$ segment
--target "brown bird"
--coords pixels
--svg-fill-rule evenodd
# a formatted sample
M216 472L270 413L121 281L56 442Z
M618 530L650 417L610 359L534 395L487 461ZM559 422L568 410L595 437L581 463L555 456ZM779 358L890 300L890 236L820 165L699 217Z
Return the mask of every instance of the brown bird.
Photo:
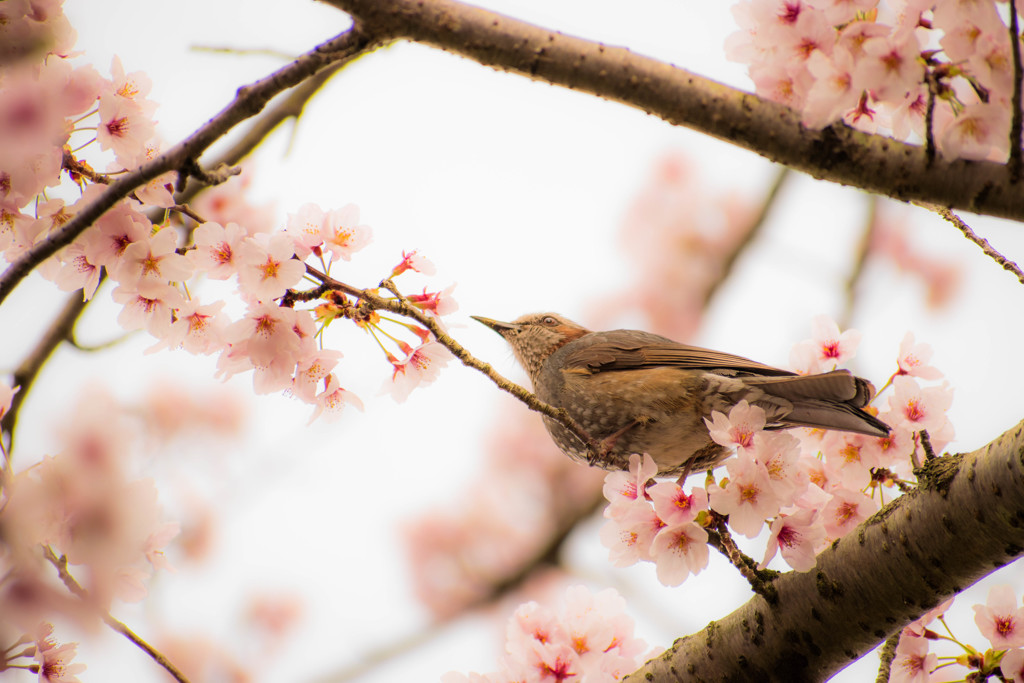
M543 415L544 422L555 444L570 457L610 469L627 469L630 453L649 453L663 475L684 474L711 469L731 451L711 440L705 421L715 410L725 414L742 399L765 410L768 430L802 426L884 437L890 432L886 424L862 409L874 395L874 386L843 369L806 377L730 354L687 345L648 332L629 330L593 332L555 313L535 313L507 322L472 316L507 340L517 359L530 376L537 397L556 408L563 408L601 448L601 455L589 458L585 444L560 422Z

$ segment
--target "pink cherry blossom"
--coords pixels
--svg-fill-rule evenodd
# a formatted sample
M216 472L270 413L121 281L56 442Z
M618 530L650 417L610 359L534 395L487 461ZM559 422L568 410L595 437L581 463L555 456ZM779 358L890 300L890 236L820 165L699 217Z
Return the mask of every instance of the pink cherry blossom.
M53 626L44 622L35 634L36 651L34 656L39 665L39 683L81 683L77 675L86 669L86 665L82 663L70 663L76 654L77 643L68 643L60 646L52 637Z
M831 540L840 538L853 529L877 510L878 506L876 502L859 491L837 488L832 493L832 497L821 512L825 530Z
M935 606L905 628L904 630L915 636L923 637L928 625L937 618L945 614L952 605L955 598L951 597Z
M730 411L728 417L718 411L713 412L711 420L705 419L711 437L715 442L727 447L752 448L754 441L754 436L764 428L766 419L765 411L761 407L751 405L745 400L740 400Z
M336 259L340 258L346 261L350 260L353 253L365 247L372 240L372 231L370 227L359 223L359 208L353 204L349 204L339 209L328 211L323 219L321 236L325 247L332 255Z
M453 284L441 292L427 292L425 287L422 294L415 294L407 295L406 298L414 305L423 310L438 316L442 316L450 314L458 310L458 304L451 295L456 285Z
M666 526L650 505L643 499L626 508L622 509L613 517L608 514L613 506L606 507L605 516L608 520L602 527L599 534L602 545L609 549L609 559L613 566L620 567L630 566L641 560L651 559L651 549L654 538Z
M55 279L55 284L63 291L83 290L83 298L87 301L91 299L99 285L101 270L100 266L89 261L84 248L82 241L76 241L63 250L60 255L63 264Z
M863 43L864 56L858 60L854 76L854 88L859 91L864 90L870 91L876 101L900 102L906 93L914 89L924 81L924 67L919 58L921 50L916 34L909 32L902 34L894 34L890 36L870 38Z
M311 254L313 248L318 247L324 242L324 225L326 218L326 214L317 204L307 203L299 207L297 212L293 214L288 214L285 230L285 234L291 238L294 248L294 253L303 260Z
M679 525L693 521L699 512L708 509L708 495L702 487L694 487L688 495L679 484L673 481L662 481L648 488L647 492L650 497L658 517L667 525Z
M204 272L210 279L224 280L236 273L238 268L238 251L246 235L244 230L235 223L228 223L225 227L215 222L207 222L198 226L193 232L194 249L188 252L187 256L197 271Z
M446 348L436 341L431 341L423 344L412 351L405 360L393 363L394 369L392 379L386 386L395 400L401 402L405 400L415 387L432 383L440 374L440 370L454 357Z
M203 305L198 299L193 299L181 305L175 313L175 320L159 343L146 351L151 352L164 348L182 348L192 354L209 355L221 350L225 343L225 334L229 321L221 311L225 304L222 300Z
M121 285L113 290L112 297L114 301L125 305L118 317L118 323L126 330L145 329L154 336L162 339L169 333L172 323L172 311L184 305L184 298L176 289L167 283L150 280L144 280L135 286Z
M316 402L319 383L326 380L342 356L342 352L335 350L317 350L316 352L299 362L292 385L292 393L301 400L311 403Z
M809 482L808 476L800 466L801 458L799 440L789 433L779 432L762 432L755 434L752 452L755 460L764 466L769 478L773 492L781 506L787 506L804 492Z
M781 551L782 556L794 570L803 572L812 569L816 563L816 554L824 544L825 531L818 518L817 512L812 509L801 509L791 515L779 515L772 522L765 555L758 567L764 568L775 555L777 551Z
M408 252L403 251L403 260L392 270L391 277L395 277L409 270L413 270L428 275L433 275L437 272L435 265L425 257L421 255L415 250Z
M112 149L118 161L130 167L136 159L145 155L146 143L153 137L155 130L153 122L142 106L132 100L113 96L101 96L99 107L100 120L97 130L96 139L103 150Z
M985 606L974 604L975 622L983 636L987 638L995 649L1015 648L1024 646L1024 609L1017 600L1012 587L1004 583L990 588Z
M1011 683L1024 683L1024 650L1020 649L1009 649L1000 661L1000 670L1005 680Z
M901 637L891 666L890 681L894 683L928 683L930 674L938 665L937 655L929 652L928 639L920 638L904 633Z
M325 390L315 397L316 407L310 420L310 424L323 414L328 421L334 421L339 418L345 405L354 405L359 411L364 411L364 405L357 395L341 387L336 376L332 373L327 376Z
M936 138L937 145L944 156L951 159L960 158L975 160L995 159L1004 161L1007 150L1010 118L1006 107L1001 104L979 102L968 105L939 132Z
M706 567L709 560L708 535L705 529L696 523L690 522L679 525L667 526L659 531L651 545L651 555L656 564L658 580L665 586L678 586L691 574L696 574Z
M952 391L948 386L923 388L911 377L903 375L895 377L892 382L894 393L890 396L888 411L882 415L882 420L895 425L904 425L915 432L925 429L932 433L937 433L948 425L946 413L952 402Z
M610 472L606 475L603 490L604 495L611 505L605 510L605 517L614 518L620 511L623 515L638 498L642 502L645 497L645 491L648 484L657 474L658 466L650 455L631 454L629 460L629 468L627 472L619 470Z
M915 344L913 333L908 331L900 344L897 362L899 375L907 375L927 380L933 380L941 378L943 373L929 364L933 351L930 345L925 343Z
M812 338L798 343L793 348L790 359L791 366L800 374L813 374L832 370L853 358L862 335L859 331L853 329L840 333L838 326L831 318L825 315L819 315L812 320Z
M295 253L293 241L286 235L280 233L269 236L262 234L247 238L239 248L238 261L238 278L240 287L245 295L261 301L269 301L283 295L286 290L298 284L305 272L305 267L301 261L292 258Z
M729 481L724 489L714 484L709 489L710 507L717 512L729 516L729 524L735 531L751 538L759 533L765 520L775 516L779 510L778 499L774 493L770 477L764 466L754 460L752 456L741 453L725 462L729 475Z
M151 237L139 239L126 247L116 269L111 273L114 278L123 284L131 286L143 281L158 282L179 282L187 280L192 275L192 266L186 258L176 252L177 236L172 228L164 228Z

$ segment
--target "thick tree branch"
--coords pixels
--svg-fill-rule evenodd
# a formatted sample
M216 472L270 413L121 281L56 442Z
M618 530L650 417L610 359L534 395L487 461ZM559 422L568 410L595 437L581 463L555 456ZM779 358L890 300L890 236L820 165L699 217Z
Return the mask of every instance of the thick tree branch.
M634 107L677 125L689 127L753 151L769 159L818 177L906 201L919 200L974 212L1022 220L1024 216L1024 193L1011 180L1006 165L989 162L934 160L931 164L922 148L881 136L862 133L838 123L818 132L803 128L797 111L631 51L573 37L451 0L324 0L356 17L356 23L382 40L402 38L439 47L490 66L595 95Z
M785 680L796 683L825 680L947 597L957 593L1024 553L1024 425L1024 421L977 452L929 460L919 475L923 486L897 499L818 556L816 568L804 573L790 572L777 579L778 602L771 606L759 595L726 617L708 625L702 632L679 639L665 653L625 679L629 681L749 681Z
M34 267L70 243L108 210L138 187L166 172L195 167L200 156L215 142L240 122L258 114L277 94L300 83L328 65L348 62L378 45L366 34L355 27L303 55L290 64L262 79L239 89L234 100L193 134L165 152L112 182L96 200L81 209L70 221L28 250L0 276L0 303Z

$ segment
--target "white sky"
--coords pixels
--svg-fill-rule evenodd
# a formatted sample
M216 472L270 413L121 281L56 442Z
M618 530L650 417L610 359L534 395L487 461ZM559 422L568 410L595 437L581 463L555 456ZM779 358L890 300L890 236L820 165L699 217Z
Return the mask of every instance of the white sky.
M439 266L436 278L408 282L437 289L458 281L454 334L469 349L512 377L522 379L501 339L468 319L472 313L507 319L532 310L556 310L585 322L599 297L629 283L634 274L620 255L620 220L660 154L677 149L698 162L710 188L764 187L773 170L762 159L621 106L495 71L429 48L403 44L362 59L333 80L306 112L292 141L280 132L258 153L254 195L274 204L278 222L305 201L331 208L355 202L376 241L335 276L362 287L377 282L407 249L419 248ZM267 587L304 595L308 620L262 681L304 681L354 661L362 649L378 647L420 628L428 618L413 598L396 527L426 507L455 503L477 469L485 433L509 405L481 375L453 365L434 386L400 405L375 394L390 369L368 340L350 330L335 339L345 353L341 381L366 399L366 414L351 412L340 423L306 426L309 407L275 396L253 399L252 431L242 451L215 461L195 443L181 453L203 474L219 473L215 490L226 515L214 564L160 577L152 606L122 606L114 612L131 624L143 614L223 640L240 653L237 611L248 591ZM226 105L236 88L278 68L280 59L189 51L192 45L269 48L296 55L345 28L348 18L331 8L311 2L68 0L66 9L79 33L79 47L103 74L116 53L128 71L144 70L152 77L160 131L175 142ZM864 333L857 370L880 383L888 375L899 342L908 328L935 348L935 361L957 389L951 415L958 434L953 450L976 449L1024 417L1019 346L1024 289L942 221L909 208L921 250L959 260L968 275L954 306L936 315L925 310L919 283L886 267L869 269L870 283L854 322ZM774 364L786 364L790 345L808 336L812 315L839 312L842 283L864 208L858 192L800 177L790 183L759 240L709 311L698 342ZM723 61L723 40L734 29L726 2L571 0L541 3L512 0L479 4L558 30L631 48L742 88L751 87L741 66ZM49 451L52 431L93 377L127 400L142 395L149 377L176 377L204 390L212 386L212 361L173 352L141 357L150 340L137 337L109 352L84 357L64 350L41 379L24 413L19 449L24 460ZM626 592L642 638L660 647L730 611L749 596L722 561L676 590L657 585L652 565L622 571L609 568L593 523L576 532L569 560L597 585L613 583ZM435 680L447 669L493 671L504 622L476 620L450 628L439 641L368 677L366 681ZM35 278L20 289L0 314L0 329L24 329L24 335L0 335L0 366L14 365L45 322L38 309L63 297ZM82 648L86 681L134 680L151 665L117 635ZM1011 259L1024 258L1020 224L965 217ZM100 301L89 310L82 336L97 342L117 334L115 307ZM870 657L835 680L861 680L877 667ZM243 395L249 388L247 376L228 383ZM1011 570L1018 595L1023 584L1019 570Z

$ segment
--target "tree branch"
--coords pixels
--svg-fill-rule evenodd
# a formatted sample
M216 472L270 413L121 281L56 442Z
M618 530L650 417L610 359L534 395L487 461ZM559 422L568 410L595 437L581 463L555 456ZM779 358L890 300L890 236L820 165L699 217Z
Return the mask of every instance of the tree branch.
M706 133L818 178L853 186L904 201L921 200L973 212L1024 220L1024 194L1010 179L1005 165L992 162L936 159L931 164L922 148L882 136L865 134L838 123L817 132L802 127L799 112L657 60L614 47L566 35L451 0L325 0L354 16L359 24L382 40L405 39L435 46L495 68L626 104L669 122Z
M189 683L187 677L171 662L160 652L139 636L123 622L117 619L107 612L100 610L100 615L104 622L114 630L123 635L130 641L141 649L163 668L179 683ZM58 558L49 546L43 546L44 557L56 568L62 581L71 593L84 601L88 601L88 593L67 569L67 560L63 557Z
M712 681L784 680L796 683L825 680L947 597L959 592L1024 553L1024 421L978 451L927 461L925 485L897 499L820 554L815 568L808 572L788 572L777 579L778 603L772 607L759 595L726 617L710 624L702 632L679 639L667 652L624 679L630 681Z

